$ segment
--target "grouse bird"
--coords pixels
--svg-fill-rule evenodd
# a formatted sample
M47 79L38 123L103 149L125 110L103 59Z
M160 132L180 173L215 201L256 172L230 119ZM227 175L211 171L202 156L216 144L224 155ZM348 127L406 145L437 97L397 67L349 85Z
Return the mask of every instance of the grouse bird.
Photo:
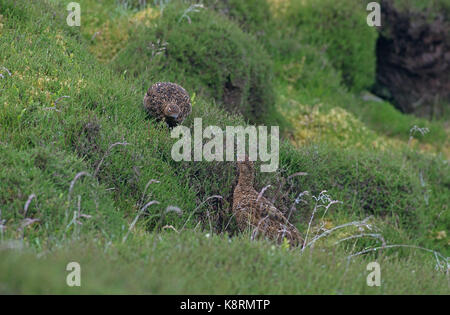
M164 121L171 127L181 124L184 120L191 112L192 108L189 95L185 89L177 84L169 82L159 82L152 85L147 91L144 97L143 103L145 109L149 115L159 121Z
M284 241L285 237L293 247L303 244L303 240L297 228L289 222L283 214L267 199L259 194L254 188L254 164L246 157L242 161L238 161L239 173L238 183L234 190L232 210L238 224L238 227L241 232L246 230L247 228L251 228L254 237L258 237L263 236L279 243Z

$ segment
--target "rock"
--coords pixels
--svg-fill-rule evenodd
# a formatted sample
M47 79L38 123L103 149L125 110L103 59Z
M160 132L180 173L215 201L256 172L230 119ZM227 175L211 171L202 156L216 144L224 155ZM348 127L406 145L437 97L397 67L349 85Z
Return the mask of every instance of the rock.
M388 89L392 96L394 105L404 112L418 115L431 117L440 115L443 111L444 103L450 101L450 24L443 12L437 12L432 15L428 12L417 12L410 10L400 11L393 6L390 1L381 0L382 25L379 29L380 33L376 48L377 58L377 84Z

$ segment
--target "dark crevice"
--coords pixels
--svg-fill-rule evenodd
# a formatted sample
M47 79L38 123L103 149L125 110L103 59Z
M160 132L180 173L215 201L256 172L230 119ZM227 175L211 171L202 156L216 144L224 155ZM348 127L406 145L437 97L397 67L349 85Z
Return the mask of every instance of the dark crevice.
M418 12L410 10L401 11L394 7L391 1L383 0L381 4L382 16L382 25L379 29L379 36L376 47L377 65L376 83L374 92L378 95L389 100L404 113L411 113L421 116L431 118L441 115L444 110L444 104L450 102L450 24L444 12L432 13L428 11Z

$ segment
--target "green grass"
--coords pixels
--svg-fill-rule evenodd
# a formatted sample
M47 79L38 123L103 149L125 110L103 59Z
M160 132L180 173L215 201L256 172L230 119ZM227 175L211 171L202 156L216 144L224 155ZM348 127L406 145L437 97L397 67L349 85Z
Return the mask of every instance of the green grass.
M247 121L280 125L283 131L279 172L257 175L256 190L272 184L265 193L281 210L289 210L299 193L306 190L310 192L296 208L291 219L305 235L315 204L313 197L324 191L343 203L333 206L324 219L320 210L313 223L314 234L321 224L332 227L373 215L373 225L388 243L422 246L448 254L449 204L450 171L445 157L417 151L415 142L408 144L410 128L415 125L429 127L430 133L418 139L418 145L431 146L430 152L446 152L448 137L442 122L432 122L401 114L388 103L365 102L358 91L369 84L372 68L361 71L353 67L365 67L356 54L360 37L372 45L375 39L367 30L350 34L360 10L335 32L322 38L324 29L314 32L323 9L331 15L327 0L290 13L297 14L315 13L301 25L292 25L294 16L281 23L274 18L259 33L268 10L249 10L257 3L229 1L231 10L226 11L219 5L190 14L191 22L179 18L189 5L176 2L165 8L162 16L135 22L141 12L137 6L118 6L116 1L80 1L86 13L81 29L67 27L64 2L35 2L0 0L0 66L8 69L0 80L0 222L3 226L0 247L0 292L9 293L303 293L448 293L448 279L433 269L435 261L432 254L410 249L390 249L381 254L358 257L346 268L346 255L369 246L377 246L377 240L362 239L336 247L335 241L358 232L353 226L320 241L313 252L304 254L262 241L250 242L247 235L238 235L230 210L237 169L234 163L174 162L170 153L174 141L165 126L147 118L141 106L144 92L154 80L176 80L190 91L193 102L193 113L183 124L192 129L194 117L202 117L204 126L245 125ZM308 139L300 148L290 144L292 133L314 130L291 121L290 113L300 111L307 118L318 103L324 104L318 118L328 117L314 131L321 137ZM64 285L66 263L74 260L80 262L86 275L81 291ZM227 79L244 81L240 101L230 108L223 100L223 89ZM382 288L368 288L365 283L367 262L379 260L383 271ZM148 41L169 42L166 50L149 62ZM122 243L130 225L144 205L157 199L139 219L135 228ZM91 40L93 32L116 24L120 25L97 41ZM5 250L15 240L27 249L22 251ZM282 24L293 37L283 36L277 31ZM387 142L384 150L371 145L373 141ZM285 179L297 172L308 172L307 176ZM179 207L183 212L165 212L169 206ZM350 41L343 51L337 39ZM345 14L346 2L338 7L338 14ZM304 42L302 35L306 29L311 38ZM213 195L221 195L221 199L204 200ZM182 233L169 232L167 224ZM89 174L74 181L83 171ZM400 146L388 146L394 139ZM157 13L162 8L150 6ZM101 56L113 46L111 53Z
M327 0L319 1L307 1L300 0L289 2L286 15L282 19L293 30L285 35L299 40L304 44L313 45L318 48L331 58L331 62L336 69L341 72L343 81L350 89L357 91L369 87L373 84L375 75L375 40L377 35L375 30L367 26L365 18L367 14L364 7L347 0L336 2Z
M234 113L240 113L250 121L257 122L269 117L270 109L274 104L274 93L270 82L273 76L271 62L268 55L252 36L244 33L237 25L206 9L201 9L197 12L186 13L189 5L178 5L174 4L167 5L162 16L155 27L144 27L136 32L125 49L122 50L114 60L113 67L117 69L119 73L125 73L137 78L136 85L146 87L150 82L161 81L175 81L190 89L194 89L203 95L223 103L225 108ZM149 47L150 43L154 43L155 47Z
M146 234L125 245L105 245L81 241L48 254L44 254L37 260L34 253L28 250L20 253L13 250L3 251L0 261L0 284L0 293L81 294L237 294L412 294L448 294L448 281L445 275L436 273L432 260L418 252L411 251L407 259L400 259L386 255L375 259L356 257L350 261L337 249L325 252L318 249L301 255L297 252L280 248L265 242L252 242L243 237L229 239L225 236L212 235L208 238L205 233L182 233L166 232L158 234ZM67 264L74 261L81 265L81 287L68 287L64 281L69 273L66 269ZM381 268L381 287L368 287L365 281L370 272L365 268L370 261L377 261Z
M276 18L271 15L266 1L251 0L247 1L229 1L225 2L210 0L206 5L235 21L245 30L258 38L274 60L275 81L275 90L279 96L291 98L305 105L323 104L328 109L338 106L350 112L370 128L382 135L408 141L410 130L413 126L427 127L432 131L425 136L415 135L418 142L433 145L436 151L448 156L448 131L445 131L445 119L438 121L430 121L401 113L391 104L384 102L364 101L358 91L371 88L375 75L375 45L377 37L376 31L365 24L367 13L364 6L359 4L355 6L353 1L341 1L335 6L326 1L286 1L286 11ZM278 98L277 102L278 108L283 101ZM289 123L281 120L282 125ZM293 126L286 126L285 131ZM436 1L442 4L446 1Z

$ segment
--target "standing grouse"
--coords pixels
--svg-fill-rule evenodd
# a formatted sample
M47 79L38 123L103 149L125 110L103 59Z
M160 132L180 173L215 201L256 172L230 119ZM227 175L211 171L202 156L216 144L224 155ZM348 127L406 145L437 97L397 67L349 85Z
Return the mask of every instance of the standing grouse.
M190 114L192 108L189 95L184 88L174 83L166 82L159 82L152 85L145 94L143 102L145 109L150 116L160 121L164 121L171 127L181 124L186 117Z
M238 183L234 190L233 199L233 205L232 210L238 224L239 229L241 232L251 227L253 237L263 236L280 243L286 238L292 246L302 245L303 241L297 228L289 222L281 212L268 200L259 194L253 187L254 181L254 167L253 162L249 161L247 156L244 161L238 161L239 173Z

